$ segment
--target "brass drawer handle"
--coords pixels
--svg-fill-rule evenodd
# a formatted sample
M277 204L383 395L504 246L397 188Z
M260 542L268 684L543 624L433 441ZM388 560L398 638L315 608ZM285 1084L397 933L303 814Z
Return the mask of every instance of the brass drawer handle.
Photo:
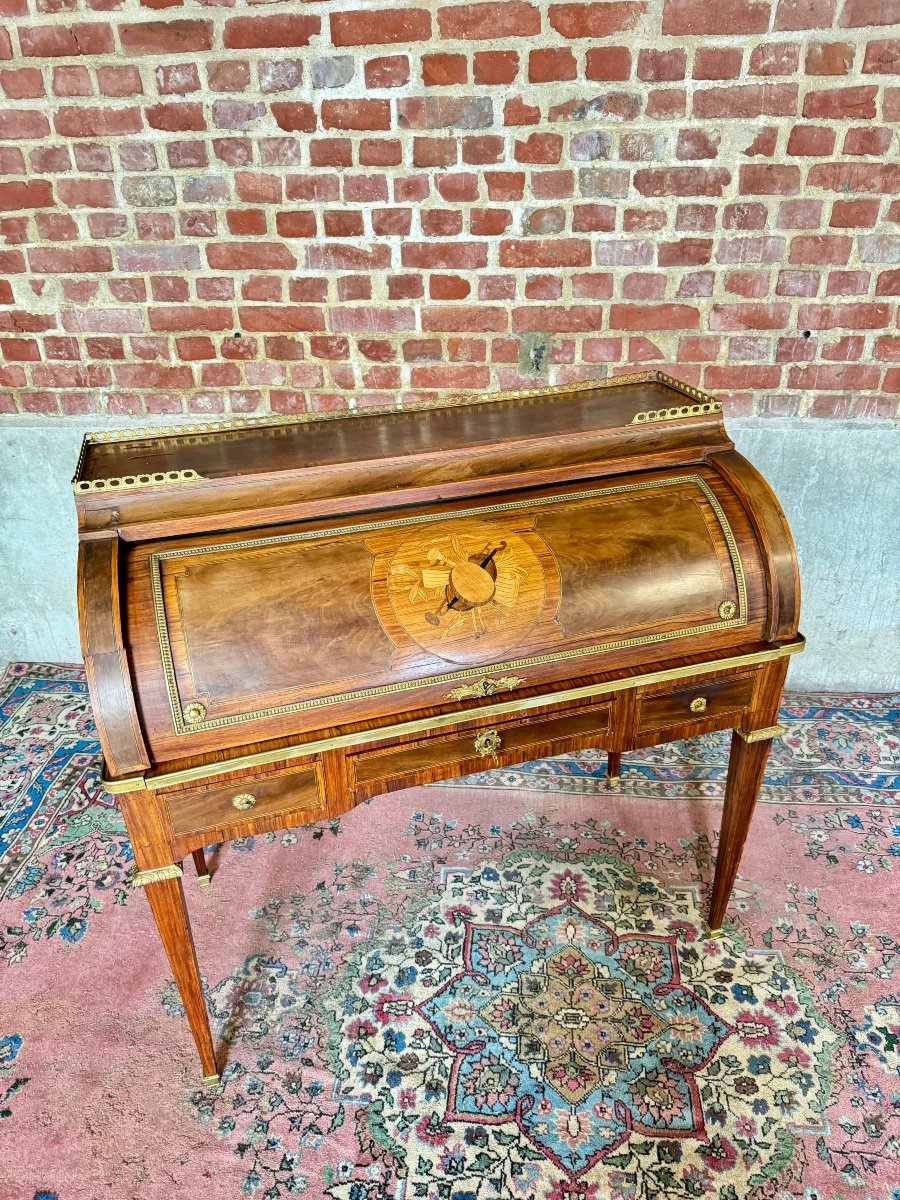
M707 699L703 696L699 696L690 701L690 711L696 713L701 713L705 711L707 707Z
M475 737L474 744L475 752L480 755L490 755L496 764L498 762L497 753L501 746L501 737L496 730L484 730Z
M256 797L249 793L241 793L234 797L232 803L235 808L243 811L251 809L256 803Z

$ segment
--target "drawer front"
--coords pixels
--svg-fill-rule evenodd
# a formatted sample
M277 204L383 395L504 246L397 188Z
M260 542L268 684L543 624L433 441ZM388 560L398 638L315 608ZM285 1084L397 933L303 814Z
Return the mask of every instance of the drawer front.
M698 679L693 683L675 688L662 693L638 695L637 728L639 732L664 728L688 722L702 722L744 709L752 703L758 672L712 680Z
M495 747L496 761L506 765L548 752L548 744L602 734L609 730L610 718L609 704L554 716L540 717L524 722L491 725L487 730L472 729L468 732L426 739L411 744L351 756L349 763L352 783L372 795L380 785L421 772L425 781L492 768L496 763L491 749L495 739L488 735L493 732L500 741Z
M287 814L297 817L296 824L318 820L327 815L319 769L315 764L292 769L280 774L232 780L228 784L195 789L170 795L166 801L173 832L176 838L201 832L209 834L209 842L217 840L216 835L227 829L229 838L244 836L253 831L267 818L282 818Z

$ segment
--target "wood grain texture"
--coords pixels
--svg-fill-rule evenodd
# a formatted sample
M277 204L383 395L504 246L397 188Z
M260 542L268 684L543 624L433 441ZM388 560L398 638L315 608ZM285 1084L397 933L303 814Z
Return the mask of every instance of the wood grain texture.
M340 815L377 793L595 745L607 750L609 775L618 775L623 754L642 746L730 727L747 732L774 724L787 660L776 656L796 642L798 591L795 558L784 518L764 480L734 451L717 412L633 425L637 412L683 405L685 396L656 381L547 397L332 422L171 436L87 446L78 479L193 469L206 477L191 483L76 494L80 533L79 610L91 692L110 780L130 780L136 789L119 797L139 872L170 867L190 855L203 874L205 845ZM217 1071L181 880L168 879L147 885L148 900L185 1005L205 1076ZM711 909L714 924L724 915L759 786L768 744L738 741L733 751Z

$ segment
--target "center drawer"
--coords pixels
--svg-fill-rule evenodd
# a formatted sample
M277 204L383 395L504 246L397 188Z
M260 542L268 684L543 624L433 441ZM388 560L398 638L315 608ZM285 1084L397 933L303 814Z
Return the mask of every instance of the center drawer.
M417 784L488 769L496 765L509 765L578 748L583 739L594 739L610 729L610 707L608 703L552 716L536 717L529 720L494 724L486 729L473 729L441 737L426 738L381 750L365 751L348 756L348 771L350 784L358 799L405 786L408 779L415 774Z

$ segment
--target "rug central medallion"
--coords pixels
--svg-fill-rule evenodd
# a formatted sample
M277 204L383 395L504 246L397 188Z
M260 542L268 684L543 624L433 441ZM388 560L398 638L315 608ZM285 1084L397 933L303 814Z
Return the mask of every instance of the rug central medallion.
M548 1200L599 1200L604 1196L696 1196L726 1183L735 1187L772 1178L790 1157L794 1130L817 1131L830 1079L827 1062L836 1038L816 1017L809 998L775 953L746 950L727 934L720 942L705 939L693 889L666 889L611 856L597 855L571 866L538 852L517 851L501 862L444 872L444 895L423 905L357 955L331 999L332 1049L344 1096L359 1100L372 1135L402 1163L409 1185L403 1195L427 1197L485 1195L526 1195ZM641 1180L643 1191L614 1190L630 1180ZM339 1185L328 1194L344 1199Z

